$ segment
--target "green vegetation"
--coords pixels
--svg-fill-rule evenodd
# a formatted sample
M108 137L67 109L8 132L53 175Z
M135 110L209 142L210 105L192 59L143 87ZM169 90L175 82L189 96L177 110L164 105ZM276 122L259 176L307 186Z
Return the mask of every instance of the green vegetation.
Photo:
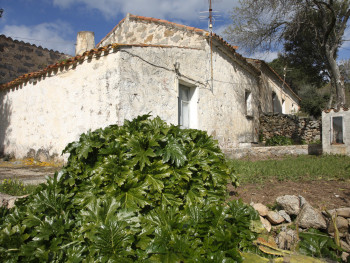
M29 194L33 193L38 186L34 185L29 185L31 184L25 185L20 181L16 179L4 179L0 184L0 193L2 193L15 196L20 196Z
M338 252L343 250L336 245L333 239L326 234L318 230L314 229L310 229L307 231L299 234L300 240L298 244L299 248L299 252L309 256L323 258L321 257L326 257L333 260L338 260L337 253Z
M290 145L294 144L293 140L292 139L285 136L276 135L269 139L266 139L266 141L265 145L268 146L279 146Z
M146 115L127 122L121 127L114 125L81 135L79 141L69 144L63 152L70 153L68 163L64 168L45 184L40 185L36 192L27 198L17 201L16 207L9 211L0 209L0 259L5 262L241 262L241 251L257 252L253 242L258 235L250 229L253 222L260 222L257 212L253 208L238 201L227 202L226 187L228 181L236 185L236 178L215 141L204 132L196 130L183 130L176 126L169 126L158 118L152 120Z
M240 179L240 184L251 183L258 183L263 184L272 180L285 181L314 180L319 179L330 180L334 179L339 180L350 180L350 156L330 155L316 156L304 155L306 156L291 157L287 157L282 160L266 160L251 162L253 161L241 160L231 160L230 165L235 168L236 174Z

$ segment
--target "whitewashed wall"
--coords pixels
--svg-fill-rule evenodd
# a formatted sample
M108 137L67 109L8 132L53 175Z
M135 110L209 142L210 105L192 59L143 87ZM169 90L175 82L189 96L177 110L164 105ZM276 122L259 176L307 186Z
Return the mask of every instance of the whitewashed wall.
M322 112L322 141L323 153L334 154L350 155L350 111L347 109L340 108L340 110L336 111L333 109ZM336 143L332 143L331 135L332 131L332 117L342 117L343 133L343 144Z
M5 153L14 155L18 158L24 158L32 148L35 152L42 148L51 155L60 154L66 144L77 139L81 133L111 124L122 124L124 119L132 119L138 115L150 112L173 124L178 124L178 83L181 82L196 87L196 96L194 104L197 112L196 126L217 138L223 148L238 146L257 140L257 106L253 108L254 118L246 118L244 108L244 93L247 88L252 91L254 103L258 101L258 88L257 77L243 69L221 52L214 52L214 77L211 83L210 70L209 49L204 50L179 48L145 47L120 47L119 51L99 58L92 58L73 68L63 69L34 83L27 83L17 88L1 92L2 109L6 106L8 113L8 125L1 125L0 133ZM179 66L178 72L173 65L177 62Z
M35 150L44 149L51 155L58 154L60 155L66 144L78 139L80 134L88 130L106 126L117 121L117 111L116 106L120 98L118 83L120 73L119 62L119 52L97 59L92 59L67 70L62 68L58 70L57 74L52 74L43 78L35 83L26 83L16 88L1 92L0 100L8 106L8 125L0 125L0 141L4 146L4 153L13 154L18 158L24 158L31 149Z
M298 98L286 87L282 87L281 82L276 80L274 76L262 65L260 68L262 72L261 79L261 89L260 93L261 99L261 107L263 112L266 113L273 112L272 92L276 92L277 100L275 104L277 109L277 112L275 108L275 112L282 113L282 100L285 100L285 110L284 114L291 114L295 113L299 111L299 105Z

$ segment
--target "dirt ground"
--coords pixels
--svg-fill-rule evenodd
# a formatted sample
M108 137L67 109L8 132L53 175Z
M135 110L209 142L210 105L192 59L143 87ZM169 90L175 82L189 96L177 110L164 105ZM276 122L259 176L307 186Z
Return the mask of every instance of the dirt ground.
M258 203L262 203L266 205L274 205L277 197L283 195L301 195L313 206L321 210L343 207L350 207L350 180L346 181L332 181L316 180L318 181L296 182L284 182L275 181L267 183L263 185L251 184L242 185L235 189L232 185L227 186L231 199L237 199L241 198L244 202L250 204L251 202Z

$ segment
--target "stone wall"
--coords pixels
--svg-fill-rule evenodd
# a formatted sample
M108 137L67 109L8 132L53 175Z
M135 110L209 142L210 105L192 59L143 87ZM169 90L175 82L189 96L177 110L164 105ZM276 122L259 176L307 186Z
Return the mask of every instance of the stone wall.
M322 127L321 120L312 120L308 118L300 118L294 115L274 114L267 114L260 116L260 137L262 137L262 142L265 143L266 139L269 139L276 135L283 136L293 139L297 143L306 143L308 144L317 141L321 141L321 135Z
M99 47L114 43L131 44L151 44L166 45L183 46L204 49L206 44L203 38L206 34L205 30L190 28L193 30L190 30L185 26L158 19L135 16L135 15L128 14L125 19L124 19L96 46Z
M251 158L254 159L258 158L259 159L268 159L288 155L295 155L293 156L302 155L318 155L322 154L322 145L316 144L314 145L300 145L282 146L260 147L236 148L226 149L222 149L226 156L231 159Z
M22 41L14 40L11 38L0 34L0 84L6 83L24 74L37 71L42 69L61 60L68 58L69 56L62 53L33 45Z

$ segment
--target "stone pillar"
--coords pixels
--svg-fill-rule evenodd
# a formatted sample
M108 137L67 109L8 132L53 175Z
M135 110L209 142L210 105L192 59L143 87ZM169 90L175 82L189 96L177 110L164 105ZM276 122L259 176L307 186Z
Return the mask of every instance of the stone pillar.
M86 51L93 49L95 46L94 32L90 31L79 31L77 35L77 39L76 46L75 55L81 55Z

